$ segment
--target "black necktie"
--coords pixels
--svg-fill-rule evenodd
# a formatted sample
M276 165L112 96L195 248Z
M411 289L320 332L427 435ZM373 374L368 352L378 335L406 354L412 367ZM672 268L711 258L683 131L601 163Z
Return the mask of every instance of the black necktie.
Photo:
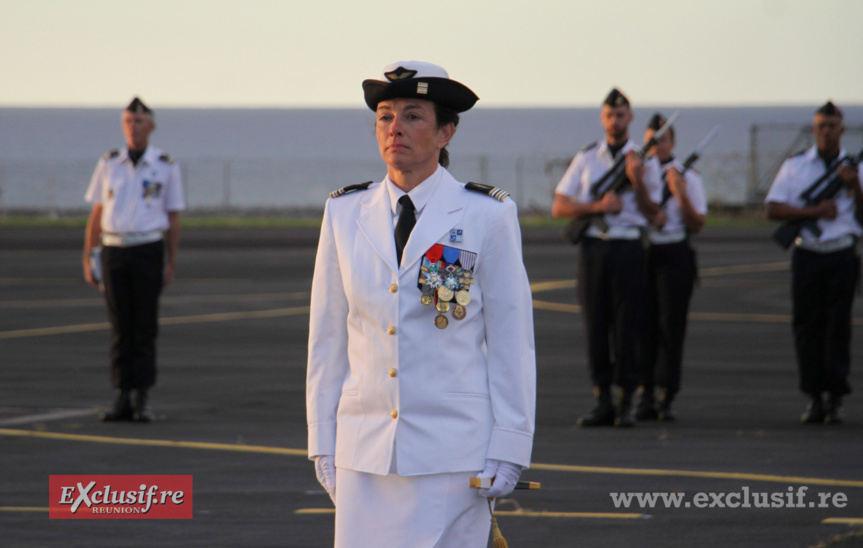
M409 238L410 234L416 223L415 207L408 195L404 195L397 201L401 206L401 210L394 234L396 247L397 258L397 262L400 266L403 250Z

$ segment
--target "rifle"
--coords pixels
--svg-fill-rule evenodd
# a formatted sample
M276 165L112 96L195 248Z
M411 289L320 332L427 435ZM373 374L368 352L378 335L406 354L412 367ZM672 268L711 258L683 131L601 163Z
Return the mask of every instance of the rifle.
M683 170L680 172L681 176L685 174L698 159L703 151L707 146L715 137L721 129L721 125L717 125L698 145L692 153L687 158L683 164ZM672 196L672 195L666 180L666 175L664 171L663 176L663 181L665 184L663 188L662 197L659 207L662 209Z
M832 199L844 185L836 173L839 167L846 162L855 167L863 158L863 150L861 150L856 157L846 156L833 162L824 174L808 187L799 197L804 200L804 208L817 205L826 200ZM788 249L794 242L803 228L810 231L814 236L820 236L822 232L817 223L818 217L810 217L803 219L789 221L780 226L773 234L773 239L784 249ZM827 182L818 194L812 194L827 181Z
M596 182L591 185L590 192L595 201L599 201L608 192L620 193L630 183L623 168L625 163L625 155L621 155L610 169ZM564 236L575 246L579 243L590 226L595 223L604 231L609 229L603 218L605 213L598 213L572 219L566 226L563 231ZM660 129L656 131L649 141L643 145L638 154L643 158L656 142L670 127L679 114L678 110L670 116ZM607 181L612 181L609 185Z

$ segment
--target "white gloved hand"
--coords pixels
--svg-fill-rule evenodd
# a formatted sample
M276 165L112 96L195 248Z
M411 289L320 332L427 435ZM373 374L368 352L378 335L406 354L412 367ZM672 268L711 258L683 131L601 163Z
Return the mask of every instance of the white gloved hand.
M315 457L315 461L316 475L319 482L327 492L335 505L336 481L336 474L333 455L323 455Z
M505 461L501 461L494 459L487 459L485 469L476 477L485 478L493 478L492 487L488 489L479 489L479 495L488 498L495 498L505 496L511 493L514 489L523 469L518 465Z

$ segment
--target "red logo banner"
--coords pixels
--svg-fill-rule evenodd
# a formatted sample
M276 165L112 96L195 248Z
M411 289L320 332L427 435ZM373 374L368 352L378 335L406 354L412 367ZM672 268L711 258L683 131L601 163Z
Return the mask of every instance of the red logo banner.
M49 480L49 518L54 519L193 519L193 475L50 475Z

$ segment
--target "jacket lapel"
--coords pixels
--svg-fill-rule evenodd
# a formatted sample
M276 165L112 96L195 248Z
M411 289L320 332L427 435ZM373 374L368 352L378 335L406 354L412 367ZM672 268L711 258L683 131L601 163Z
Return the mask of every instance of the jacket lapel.
M357 220L357 227L380 257L394 273L398 273L396 262L396 256L393 225L391 212L385 186L381 183L362 205L364 211Z
M404 249L402 263L402 270L415 268L416 264L430 247L446 236L450 231L459 222L463 205L458 198L461 186L448 172L444 171L444 176L423 210Z

